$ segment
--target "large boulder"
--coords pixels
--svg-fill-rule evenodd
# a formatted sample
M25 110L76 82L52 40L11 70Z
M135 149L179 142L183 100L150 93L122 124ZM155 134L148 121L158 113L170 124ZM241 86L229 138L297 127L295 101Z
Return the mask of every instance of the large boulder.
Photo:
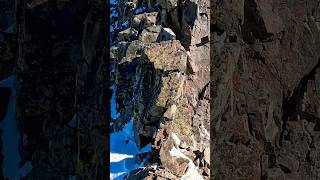
M147 43L151 43L156 42L162 29L163 28L159 25L153 25L155 26L151 26L143 30L139 38L139 40L144 42Z
M134 125L136 130L135 134L138 144L143 144L141 137L152 139L156 132L150 128L145 128L145 126L155 125L159 124L162 117L169 105L175 103L181 96L183 86L185 77L184 78L184 73L186 70L187 55L184 49L178 41L166 41L168 42L155 43L147 45L144 49L144 52L140 59L143 64L138 68L137 81L141 83L136 85L135 104L135 112L137 120L136 120ZM151 133L141 133L142 128L153 132Z
M152 13L148 13L140 14L134 16L132 21L132 25L131 26L139 31L141 31L146 28L150 26L156 25L157 21L158 12L153 12Z
M155 26L151 26L143 30L139 38L139 40L140 40L146 43L160 42L164 41L175 40L176 38L176 36L173 31L169 28L162 28L162 26L158 25L153 25Z
M129 28L127 29L122 31L118 33L119 42L120 41L132 41L137 39L138 37L138 31L137 31L133 28Z

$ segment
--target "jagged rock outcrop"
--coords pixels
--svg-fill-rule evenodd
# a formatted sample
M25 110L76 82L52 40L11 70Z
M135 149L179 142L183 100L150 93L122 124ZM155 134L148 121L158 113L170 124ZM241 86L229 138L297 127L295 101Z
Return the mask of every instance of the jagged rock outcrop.
M118 42L113 54L117 59L117 73L115 79L117 86L117 100L120 117L113 122L113 129L116 131L121 129L125 123L134 117L134 132L137 144L142 147L149 143L153 143L153 150L147 157L148 161L144 170L138 170L131 173L129 179L204 179L209 179L210 157L210 130L209 121L210 107L209 103L210 97L210 92L209 29L209 2L203 1L164 1L159 0L158 3L163 11L134 15L128 28L135 28L139 33L138 40L130 40ZM149 168L153 164L158 164L157 168Z
M319 2L315 0L289 1L246 0L236 1L224 1L212 0L212 16L211 26L213 39L211 56L213 60L211 69L212 87L212 95L211 123L214 127L213 132L214 136L212 150L213 161L211 178L215 179L320 179L318 158L319 154L317 134L318 114L317 76L320 55L318 50L320 45L319 26Z

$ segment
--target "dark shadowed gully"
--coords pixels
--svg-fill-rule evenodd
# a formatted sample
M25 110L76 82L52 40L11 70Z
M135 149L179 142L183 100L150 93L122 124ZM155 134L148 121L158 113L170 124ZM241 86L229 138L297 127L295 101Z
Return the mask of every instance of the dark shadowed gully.
M107 155L106 142L106 121L108 117L106 111L107 97L106 99L108 74L106 70L108 66L107 51L104 46L107 42L105 37L106 7L102 1L96 0L82 0L78 1L70 0L58 0L54 1L42 0L0 0L0 99L1 143L2 155L1 160L2 170L0 179L14 180L19 179L107 179L105 161ZM8 134L13 140L7 139Z

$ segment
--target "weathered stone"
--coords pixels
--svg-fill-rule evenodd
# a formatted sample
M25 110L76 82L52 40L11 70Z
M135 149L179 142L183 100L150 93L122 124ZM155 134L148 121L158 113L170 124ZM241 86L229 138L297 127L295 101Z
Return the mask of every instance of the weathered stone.
M144 45L145 47L145 43L138 40L134 40L136 41L131 42L126 50L125 55L125 60L130 60L130 61L135 58L138 57L140 57L143 51Z
M177 7L178 5L178 0L157 0L157 4L158 2L159 4L162 8L167 10L169 11Z
M156 25L152 26L151 26L143 30L139 38L140 41L147 43L151 43L156 42L160 34L162 27L160 25L154 26Z
M199 68L191 58L192 57L188 56L187 63L188 70L192 73L195 73L199 71Z
M158 25L153 25L155 26L151 26L143 30L139 38L142 42L149 43L166 41L173 40L177 39L176 38L175 34L168 28L162 28L162 26Z
M177 106L174 104L172 105L167 109L163 115L163 117L171 120L173 119L175 114L177 110Z
M148 170L147 179L177 179L186 173L189 163L193 163L193 160L197 161L198 172L205 179L209 179L209 162L208 150L210 146L209 123L209 115L210 109L209 102L210 82L209 35L209 21L208 2L201 0L196 3L192 1L162 1L160 5L162 10L161 15L161 26L157 24L157 13L135 15L130 25L141 33L138 41L133 41L126 49L126 54L121 57L119 67L124 77L119 77L119 98L120 124L125 122L125 118L134 116L134 133L138 146L142 147L149 143L153 143L153 158L148 158L149 162L156 162L160 166L155 170ZM171 157L170 152L173 148L171 132L174 132L181 143L173 147L180 149L186 158Z
M147 13L136 15L133 18L133 20L132 27L138 30L139 31L141 31L146 28L150 26L156 25L158 13L157 12L153 12L151 13Z
M309 13L320 7L310 8L316 1L305 1L285 3L280 2L272 2L265 0L245 0L234 2L225 2L217 5L212 14L214 18L222 20L224 32L220 34L217 31L210 35L214 39L211 44L212 50L213 65L210 70L212 80L210 97L213 103L211 111L212 118L210 123L214 126L213 132L217 137L213 140L214 148L211 158L220 160L212 162L212 176L225 179L236 179L240 177L247 179L302 179L315 179L319 178L319 172L313 170L318 168L316 157L313 153L318 147L317 143L318 139L315 135L318 119L317 111L319 104L316 85L319 56L320 38L314 17L317 13ZM250 162L241 160L250 158ZM261 164L261 169L257 168L257 164ZM227 169L234 169L233 173Z
M132 41L137 39L138 37L138 31L133 28L129 28L127 29L122 31L118 33L119 42L120 41Z
M117 56L118 62L120 62L122 58L126 56L126 54L128 47L131 43L130 43L126 41L121 41L123 42L119 42L117 45Z
M189 160L182 158L172 157L170 154L170 152L173 147L173 141L171 140L172 141L168 141L162 144L162 148L161 146L159 157L161 162L164 166L166 168L173 174L178 175L176 176L180 177L184 174L187 169Z
M279 168L271 168L273 169L268 169L267 172L266 176L268 180L285 180L285 173Z
M173 71L178 70L181 72L185 72L186 70L187 55L185 50L184 49L178 41L165 41L167 42L154 43L146 46L144 53L149 60L153 63L156 69L160 69L164 71Z

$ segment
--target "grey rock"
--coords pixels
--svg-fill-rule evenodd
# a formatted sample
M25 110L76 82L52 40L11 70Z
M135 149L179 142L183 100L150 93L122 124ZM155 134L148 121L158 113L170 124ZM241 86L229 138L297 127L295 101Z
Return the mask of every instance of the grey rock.
M120 41L132 41L137 39L138 37L138 31L133 28L129 28L127 29L122 31L118 33L118 37Z

